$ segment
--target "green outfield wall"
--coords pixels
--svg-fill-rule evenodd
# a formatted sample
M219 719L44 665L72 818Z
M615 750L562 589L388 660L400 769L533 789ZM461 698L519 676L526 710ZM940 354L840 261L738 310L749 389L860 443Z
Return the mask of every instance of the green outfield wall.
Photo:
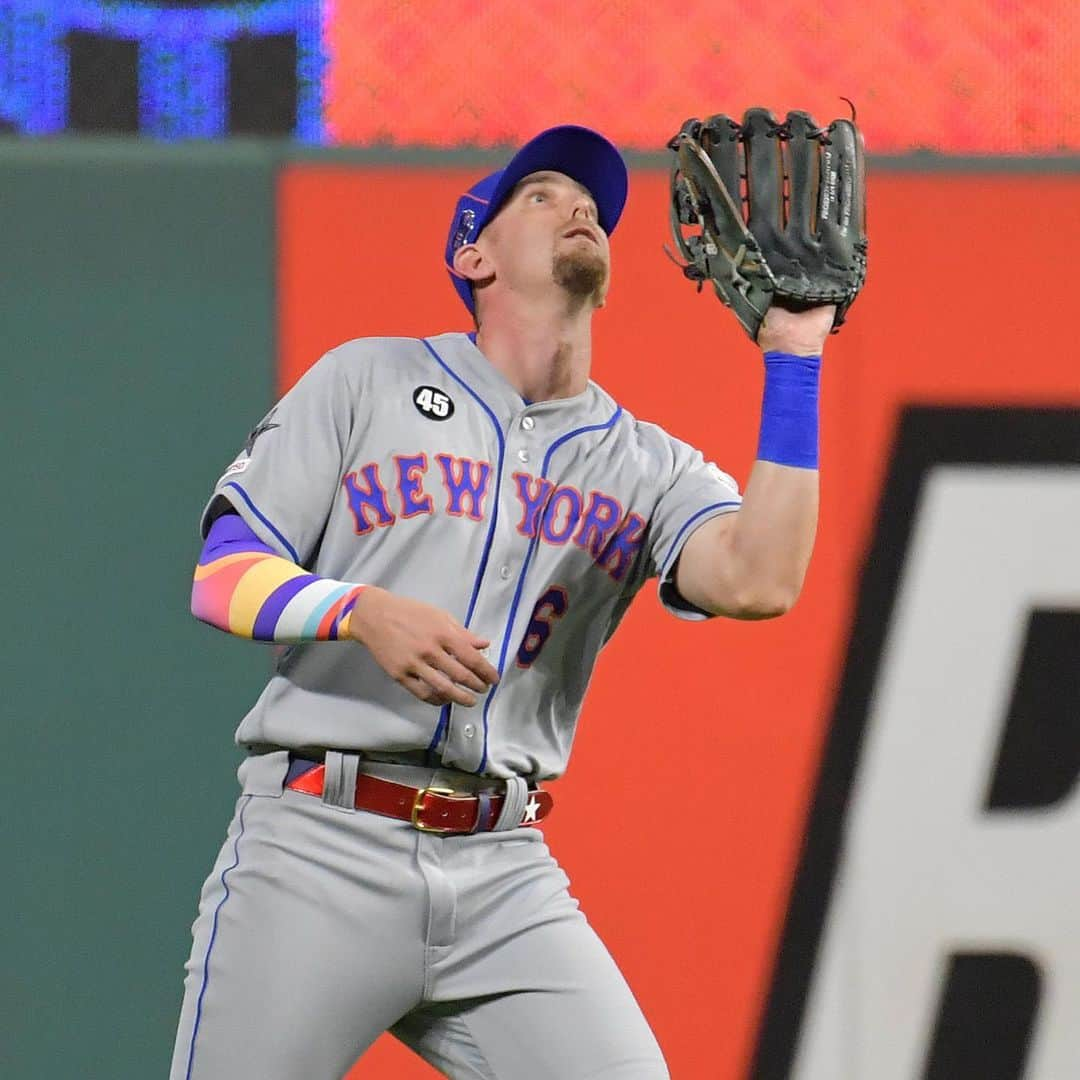
M273 177L267 154L255 148L162 149L144 145L0 143L0 408L6 464L4 605L9 627L3 652L2 889L3 977L0 981L0 1074L7 1080L79 1077L121 1080L166 1076L199 882L212 865L234 797L230 734L267 672L266 647L228 639L196 624L187 609L199 511L219 471L269 402L273 378Z

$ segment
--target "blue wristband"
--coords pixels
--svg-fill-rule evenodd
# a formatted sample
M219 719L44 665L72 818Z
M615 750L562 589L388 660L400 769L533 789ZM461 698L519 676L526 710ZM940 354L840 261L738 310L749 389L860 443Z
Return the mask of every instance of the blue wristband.
M786 353L770 351L764 354L766 373L757 458L780 464L809 469L818 469L818 407L820 356L801 357Z

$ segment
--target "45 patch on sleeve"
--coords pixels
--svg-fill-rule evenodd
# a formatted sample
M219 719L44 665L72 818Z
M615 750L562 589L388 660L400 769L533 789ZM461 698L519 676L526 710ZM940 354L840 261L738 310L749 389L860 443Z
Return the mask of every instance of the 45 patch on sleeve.
M413 394L413 402L419 413L429 419L441 421L446 420L453 416L455 409L452 399L444 391L432 386L424 385L417 388Z

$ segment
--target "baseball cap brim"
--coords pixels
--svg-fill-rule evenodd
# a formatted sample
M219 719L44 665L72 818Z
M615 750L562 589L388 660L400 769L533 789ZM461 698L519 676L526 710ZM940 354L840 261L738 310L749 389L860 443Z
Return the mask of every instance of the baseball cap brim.
M484 178L459 199L447 244L446 263L456 290L468 308L473 311L473 298L469 282L456 275L452 269L454 251L464 243L471 243L494 217L519 183L533 173L548 171L563 173L585 186L597 205L598 223L609 236L620 219L627 198L628 178L626 165L618 149L606 138L593 130L577 125L561 125L543 131L520 148L503 169ZM462 215L467 210L471 212L466 229L461 226Z
M503 170L490 200L487 220L494 216L516 186L529 175L543 171L559 172L571 177L587 189L596 201L600 226L610 235L619 220L627 197L628 181L626 165L616 147L600 134L587 128L574 125L564 125L546 130L532 139L519 150Z

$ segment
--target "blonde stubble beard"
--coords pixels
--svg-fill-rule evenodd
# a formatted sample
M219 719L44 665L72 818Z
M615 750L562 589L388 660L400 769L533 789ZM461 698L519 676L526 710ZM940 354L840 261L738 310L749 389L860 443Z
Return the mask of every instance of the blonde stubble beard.
M591 299L594 307L599 306L605 295L608 275L606 264L598 252L574 250L555 254L553 276L556 283L565 290L572 301L582 302Z

